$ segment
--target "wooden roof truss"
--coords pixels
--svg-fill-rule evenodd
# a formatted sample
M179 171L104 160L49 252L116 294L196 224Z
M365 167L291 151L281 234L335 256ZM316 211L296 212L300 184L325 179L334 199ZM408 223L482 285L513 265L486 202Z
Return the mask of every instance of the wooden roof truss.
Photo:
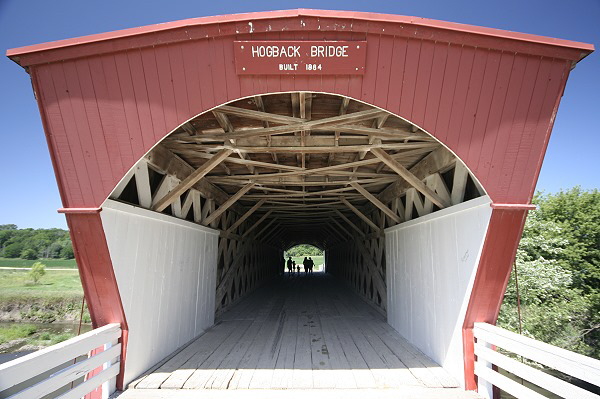
M309 241L322 248L358 236L366 239L373 235L380 236L382 228L447 207L485 193L461 163L431 135L408 122L385 111L345 97L316 93L297 92L259 96L238 100L192 119L170 134L133 168L112 194L111 198L131 202L143 207L220 229L223 236L235 239L253 239L283 247ZM382 227L373 222L373 212L381 212ZM135 192L122 195L135 178ZM234 221L224 226L224 218Z

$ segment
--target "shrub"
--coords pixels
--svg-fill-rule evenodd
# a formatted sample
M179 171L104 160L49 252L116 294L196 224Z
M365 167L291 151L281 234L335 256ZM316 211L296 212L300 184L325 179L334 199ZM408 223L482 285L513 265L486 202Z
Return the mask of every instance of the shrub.
M43 263L39 262L35 262L32 266L31 271L30 269L29 275L32 279L34 283L35 284L39 284L38 283L42 276L44 276L46 272L45 270L45 266Z

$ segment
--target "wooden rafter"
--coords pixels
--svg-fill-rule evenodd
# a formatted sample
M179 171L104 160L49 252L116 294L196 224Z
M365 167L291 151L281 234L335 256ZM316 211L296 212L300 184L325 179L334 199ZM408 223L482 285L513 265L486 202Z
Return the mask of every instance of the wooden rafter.
M304 147L288 146L274 146L270 147L258 146L235 146L223 144L205 145L198 145L196 149L200 150L211 151L227 149L233 151L238 151L250 153L296 153L328 153L332 152L341 153L348 153L364 151L369 151L376 148L385 149L404 149L427 148L435 149L440 145L433 143L411 142L412 143L374 143L370 145L353 145L331 146L324 145L322 146L308 146Z
M152 208L152 210L160 212L166 208L190 188L207 174L233 151L229 149L224 149L220 151L212 158L206 162L199 168L194 171L163 197L159 200L156 203Z
M220 216L228 209L237 201L247 192L255 186L255 182L252 182L247 184L237 192L217 209L208 216L204 222L205 225L208 225L214 221Z
M224 138L232 138L233 139L245 137L251 137L269 135L277 135L296 132L305 130L309 130L317 126L336 125L356 122L373 119L385 112L377 109L368 109L370 110L360 111L343 115L315 120L274 127L254 129L241 131L234 133L225 133Z
M340 211L336 209L335 208L335 213L351 227L362 237L366 236L365 235L365 233L349 219Z
M342 203L348 208L353 211L356 215L369 225L374 231L378 231L381 229L380 228L357 208L349 202L346 198L342 197L339 197L341 203Z
M396 172L411 185L440 208L444 208L450 205L449 201L442 198L431 189L425 185L422 181L384 151L380 148L372 148L371 152L380 159L393 170Z
M266 202L266 199L262 199L264 200L260 200L245 213L239 218L236 220L237 221L226 230L229 232L235 232L236 229L250 216Z
M401 223L401 219L390 209L384 204L380 201L372 194L364 188L357 182L352 182L351 185L354 188L378 208L380 209L388 216L397 223Z
M273 210L269 210L254 224L247 230L245 232L242 237L246 237L257 227L268 217L273 213Z

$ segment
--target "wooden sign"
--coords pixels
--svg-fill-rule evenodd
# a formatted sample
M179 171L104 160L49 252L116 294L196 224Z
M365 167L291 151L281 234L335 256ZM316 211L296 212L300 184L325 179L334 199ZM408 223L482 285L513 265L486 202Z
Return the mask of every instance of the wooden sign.
M237 74L262 75L276 75L280 74L291 75L299 74L306 75L357 75L364 74L366 59L366 41L234 41L234 51Z

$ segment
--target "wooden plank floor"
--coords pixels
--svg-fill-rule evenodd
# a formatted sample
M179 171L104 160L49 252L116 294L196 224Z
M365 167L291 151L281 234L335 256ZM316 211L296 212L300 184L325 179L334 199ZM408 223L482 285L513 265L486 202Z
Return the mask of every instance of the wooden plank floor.
M129 390L164 390L168 389L235 390L278 390L303 391L307 389L341 390L406 389L406 393L428 387L433 394L443 388L446 393L461 392L456 381L438 365L412 346L387 324L384 317L335 279L322 273L292 277L287 276L255 292L218 318L215 326L170 358L129 385Z

